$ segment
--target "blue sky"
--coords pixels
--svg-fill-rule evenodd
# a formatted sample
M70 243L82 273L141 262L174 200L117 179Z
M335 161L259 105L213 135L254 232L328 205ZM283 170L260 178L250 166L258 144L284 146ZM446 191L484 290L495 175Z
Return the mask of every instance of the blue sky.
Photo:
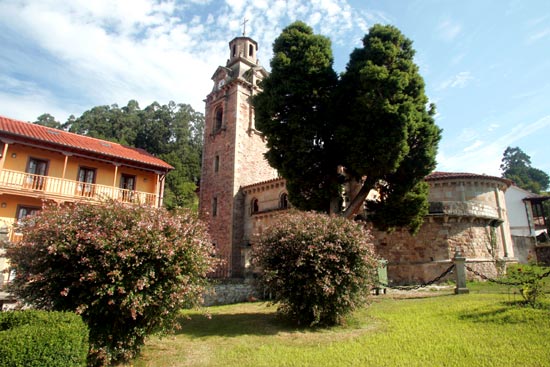
M438 156L438 170L495 175L500 176L501 155L507 146L518 146L531 156L532 166L550 173L550 13L550 0L310 0L186 0L182 1L112 0L13 0L0 2L0 115L32 122L42 113L50 113L63 123L71 113L76 116L97 105L124 104L135 98L143 108L155 100L163 104L171 101L191 104L195 110L204 112L203 100L212 88L211 77L218 65L223 65L229 55L228 42L242 33L241 20L247 17L247 35L259 41L259 60L268 70L272 43L284 27L295 20L302 20L311 25L317 33L329 36L333 43L336 71L343 71L353 48L360 46L360 40L374 23L394 24L412 41L417 52L415 60L425 80L427 96L438 106L437 124L444 130Z

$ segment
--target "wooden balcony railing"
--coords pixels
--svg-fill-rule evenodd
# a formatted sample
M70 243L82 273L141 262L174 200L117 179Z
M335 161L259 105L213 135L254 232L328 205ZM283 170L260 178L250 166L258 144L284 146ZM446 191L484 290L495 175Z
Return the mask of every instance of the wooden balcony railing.
M77 201L82 200L99 202L108 199L112 199L125 202L153 206L157 206L158 198L156 194L118 188L117 187L87 183L49 176L36 175L18 171L6 170L0 170L0 188L8 193L19 194L24 194L28 196L60 198Z

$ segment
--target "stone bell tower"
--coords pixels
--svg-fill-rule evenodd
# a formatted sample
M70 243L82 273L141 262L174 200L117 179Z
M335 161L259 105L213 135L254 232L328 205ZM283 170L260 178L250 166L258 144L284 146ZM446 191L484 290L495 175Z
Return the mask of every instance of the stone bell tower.
M213 88L206 98L204 138L199 207L201 218L209 224L210 233L219 257L224 261L213 276L220 277L242 277L244 265L243 253L247 244L243 242L244 216L250 214L244 212L244 201L241 187L278 177L276 171L270 167L264 157L266 150L265 142L260 132L256 130L254 120L254 110L251 103L251 98L261 91L257 83L268 75L264 68L259 66L257 56L258 46L256 41L248 37L242 35L229 42L229 58L225 66L219 66L212 76Z

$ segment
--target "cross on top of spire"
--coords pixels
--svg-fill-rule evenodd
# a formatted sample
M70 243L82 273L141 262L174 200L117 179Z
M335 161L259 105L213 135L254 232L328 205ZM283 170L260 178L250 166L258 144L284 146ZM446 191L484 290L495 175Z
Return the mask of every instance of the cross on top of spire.
M240 24L243 26L243 31L242 35L245 36L246 36L246 23L250 20L245 18L247 17L243 18L243 23Z

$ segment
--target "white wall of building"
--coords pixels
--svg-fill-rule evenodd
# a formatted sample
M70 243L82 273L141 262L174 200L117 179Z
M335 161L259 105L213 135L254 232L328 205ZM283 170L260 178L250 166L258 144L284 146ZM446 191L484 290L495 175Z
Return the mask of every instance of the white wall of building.
M534 235L530 227L528 213L523 198L535 195L528 191L513 185L506 190L505 195L506 206L508 211L508 217L510 225L511 234L514 236L530 236Z

